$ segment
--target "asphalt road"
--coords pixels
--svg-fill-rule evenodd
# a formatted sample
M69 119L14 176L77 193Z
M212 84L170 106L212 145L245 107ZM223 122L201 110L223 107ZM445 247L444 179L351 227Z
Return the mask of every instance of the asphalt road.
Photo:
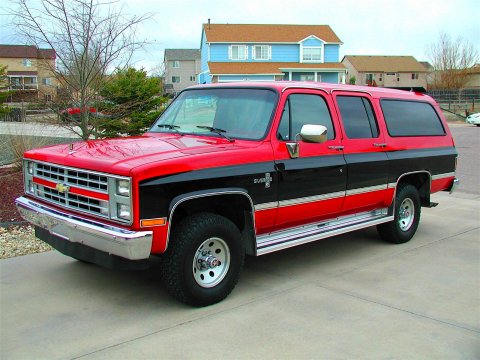
M0 359L148 359L152 358L267 359L345 358L364 359L480 359L480 194L467 188L465 192L435 194L432 200L441 203L437 208L423 209L421 225L414 239L407 244L393 245L380 241L374 229L367 229L257 258L248 259L237 288L226 300L216 305L199 309L187 307L172 300L161 287L156 264L149 270L141 272L111 271L79 262L55 252L24 256L0 261ZM463 187L468 186L471 177L478 182L480 176L475 156L478 152L478 129L464 126L451 126L460 152L459 173Z

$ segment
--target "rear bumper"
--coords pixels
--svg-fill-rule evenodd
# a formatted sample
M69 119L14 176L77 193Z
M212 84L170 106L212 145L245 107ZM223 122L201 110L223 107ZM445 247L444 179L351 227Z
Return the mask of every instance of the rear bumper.
M58 250L68 255L75 257L74 255L61 249L67 249L78 248L84 246L108 255L114 255L118 257L130 260L144 260L149 258L152 244L152 231L132 231L107 224L87 219L76 215L68 214L25 197L20 197L15 200L17 208L24 219L46 231L36 231L37 234L43 234L40 238L49 243ZM47 241L51 238L57 239L54 243ZM96 262L82 257L81 260ZM63 240L63 244L58 240Z

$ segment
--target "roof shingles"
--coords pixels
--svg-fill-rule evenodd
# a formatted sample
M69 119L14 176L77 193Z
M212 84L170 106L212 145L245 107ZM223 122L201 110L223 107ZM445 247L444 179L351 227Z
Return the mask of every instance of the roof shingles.
M306 71L310 70L315 71L320 71L344 69L346 67L341 63L306 63L284 62L270 62L266 63L252 62L209 62L208 64L211 75L255 74L283 75L283 70L300 69Z
M328 43L342 43L338 37L328 25L290 25L268 24L204 24L203 28L205 32L207 42L213 42L230 43L230 42L239 43L296 43L312 35Z
M362 72L427 72L428 70L412 56L367 56L345 55L345 59L347 59L357 71Z

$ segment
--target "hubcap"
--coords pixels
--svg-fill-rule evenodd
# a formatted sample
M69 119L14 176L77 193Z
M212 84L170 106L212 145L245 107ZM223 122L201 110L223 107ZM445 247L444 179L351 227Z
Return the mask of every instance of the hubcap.
M400 206L398 216L398 220L399 226L402 231L408 231L411 227L414 221L414 206L413 201L409 198L405 198L407 199L404 199Z
M224 278L228 271L230 263L230 252L228 247L224 240L215 237L207 240L202 243L197 250L193 260L192 269L194 278L198 285L205 288L213 287L220 283Z

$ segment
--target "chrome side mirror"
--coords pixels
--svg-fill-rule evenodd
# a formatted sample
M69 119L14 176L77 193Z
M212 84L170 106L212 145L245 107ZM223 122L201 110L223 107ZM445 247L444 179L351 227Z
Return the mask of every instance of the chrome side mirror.
M318 125L306 124L302 126L300 133L295 136L295 142L287 142L286 147L289 154L292 159L299 157L299 144L298 140L299 138L304 141L310 143L324 143L327 139L327 128L322 125Z
M322 125L318 125L306 124L302 126L300 134L299 134L302 139L306 142L313 143L323 143L327 141L327 128Z

